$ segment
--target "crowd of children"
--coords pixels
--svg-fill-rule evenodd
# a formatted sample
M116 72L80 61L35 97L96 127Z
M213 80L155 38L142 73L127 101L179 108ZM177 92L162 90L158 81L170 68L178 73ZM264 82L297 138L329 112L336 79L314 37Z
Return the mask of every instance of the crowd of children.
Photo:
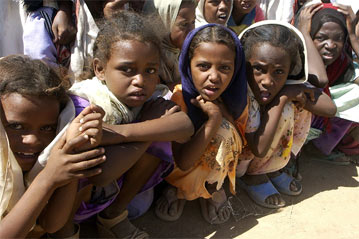
M281 194L296 196L303 191L297 166L301 149L307 149L315 158L339 165L359 164L359 64L359 12L356 5L350 6L328 1L234 0L63 0L24 0L7 6L9 16L22 20L22 39L9 39L19 34L13 29L6 28L5 19L0 20L4 38L0 46L0 96L1 104L0 145L0 238L40 237L45 234L51 238L80 238L80 223L90 218L95 218L99 237L107 238L149 238L148 234L133 225L130 220L144 214L154 201L155 214L162 220L175 221L181 217L186 201L198 199L204 220L211 224L221 224L232 219L224 184L228 180L230 193L236 194L236 181L254 202L266 208L278 208L286 206ZM154 199L154 187L161 183L165 186L159 197Z

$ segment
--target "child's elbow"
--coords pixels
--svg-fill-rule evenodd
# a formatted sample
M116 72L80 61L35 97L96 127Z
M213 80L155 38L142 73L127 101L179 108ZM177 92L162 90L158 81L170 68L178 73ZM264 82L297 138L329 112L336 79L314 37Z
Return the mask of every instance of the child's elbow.
M333 117L335 116L337 112L337 108L335 104L334 103L328 108L327 117Z

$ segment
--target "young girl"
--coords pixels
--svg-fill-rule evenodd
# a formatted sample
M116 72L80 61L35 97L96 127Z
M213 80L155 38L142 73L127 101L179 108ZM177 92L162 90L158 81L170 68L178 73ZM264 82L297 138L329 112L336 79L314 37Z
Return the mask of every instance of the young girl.
M198 5L196 9L196 15L195 26L196 28L204 25L210 23L215 23L226 26L232 11L233 4L233 0L199 0Z
M329 117L335 114L336 108L329 97L316 88L312 88L302 83L308 78L308 69L304 39L298 30L289 24L275 21L265 21L255 24L245 30L241 38L245 51L247 66L247 75L249 86L250 109L248 123L246 129L246 137L248 146L240 157L242 161L238 168L237 175L242 176L248 164L246 174L242 178L242 185L254 201L260 205L270 208L277 208L282 207L286 204L278 192L291 195L298 195L301 191L301 185L288 175L280 170L287 164L291 154L296 155L304 143L310 127L312 113Z
M230 18L227 25L239 35L243 30L252 24L256 22L261 21L265 19L262 11L257 4L257 0L234 0L233 3L233 9Z
M0 149L1 154L0 183L0 238L22 238L26 236L34 237L41 227L33 227L35 223L41 226L45 232L54 232L63 226L70 214L73 202L70 192L73 184L77 184L77 179L96 175L102 171L95 167L104 162L103 149L98 149L81 152L81 148L94 148L101 139L101 124L92 124L102 118L103 114L91 113L97 111L98 107L91 106L76 118L66 131L66 135L59 136L55 139L56 134L71 120L71 104L66 95L64 82L53 70L40 60L31 60L27 57L20 55L12 55L0 59L0 83L1 117L0 132L1 136ZM30 174L36 174L38 158L43 157L48 153L48 162L43 170L37 174L33 182L29 180ZM86 126L81 134L78 128L87 123L93 127ZM85 117L89 120L79 123ZM28 234L31 229L34 234Z
M175 169L165 180L175 187L167 188L161 199L157 202L156 213L162 220L173 221L181 216L185 201L200 198L202 213L206 221L212 224L218 224L226 222L230 216L230 211L226 206L227 198L222 186L225 179L229 177L231 193L235 193L235 168L237 164L238 156L242 150L244 126L247 118L247 87L245 75L244 54L238 39L234 33L228 29L216 24L209 24L193 30L185 40L180 59L180 70L182 78L182 86L178 85L172 97L190 117L195 127L196 132L189 141L182 144L173 144L174 156L176 164Z
M313 140L308 147L312 154L322 160L341 165L349 164L350 159L358 165L359 143L357 137L353 137L348 134L357 127L358 119L359 107L357 96L359 92L358 79L359 76L358 65L352 61L350 45L357 56L359 53L359 37L355 32L355 27L359 29L359 25L354 22L355 16L351 8L347 6L327 4L323 4L321 9L310 13L311 5L302 11L304 16L300 19L305 22L302 24L311 26L309 33L311 39L320 55L325 66L329 81L328 85L323 89L327 94L331 96L337 107L338 111L335 118L329 119L318 117L314 119L312 127L324 131L318 138Z
M106 123L104 127L118 134L104 136L101 144L121 144L106 147L106 161L102 166L102 174L90 178L89 182L99 186L105 186L105 194L94 193L88 203L83 202L75 217L77 221L83 220L97 213L97 223L100 236L109 237L123 237L127 236L140 237L148 237L146 233L140 231L129 222L127 207L137 194L151 189L162 180L162 175L170 170L172 165L172 155L169 142L157 142L150 145L152 141L182 141L188 138L193 132L193 126L187 115L176 108L172 108L174 104L161 98L169 91L162 85L158 85L159 81L158 73L161 62L161 36L155 26L161 26L151 19L147 19L133 12L127 11L122 11L110 19L104 21L95 43L94 50L93 71L95 75L93 78L75 83L70 90L75 105L80 109L91 102L100 105L105 111L104 122ZM147 210L152 200L142 201L141 208L137 208L141 214ZM114 193L106 195L106 189L114 189Z
M178 0L169 2L160 0L149 0L145 2L144 11L150 13L157 12L160 17L167 32L162 42L164 53L166 59L161 66L160 76L162 81L172 90L175 85L180 83L180 76L178 68L178 58L185 38L190 31L194 28L195 16L195 10L197 3L195 0Z

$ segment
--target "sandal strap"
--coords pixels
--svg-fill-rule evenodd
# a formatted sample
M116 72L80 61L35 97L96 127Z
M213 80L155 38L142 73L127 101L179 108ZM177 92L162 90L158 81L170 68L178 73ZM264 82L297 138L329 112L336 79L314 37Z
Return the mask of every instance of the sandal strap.
M126 219L128 215L128 210L124 210L120 215L116 217L111 219L107 219L100 216L100 214L97 214L97 221L105 227L109 229L113 228L112 227Z

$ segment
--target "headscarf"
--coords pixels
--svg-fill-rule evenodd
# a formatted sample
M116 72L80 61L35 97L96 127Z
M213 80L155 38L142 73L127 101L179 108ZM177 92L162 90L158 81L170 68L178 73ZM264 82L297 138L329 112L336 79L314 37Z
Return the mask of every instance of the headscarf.
M196 14L195 27L197 28L204 25L208 24L204 16L204 7L206 0L199 0L199 2L196 9ZM230 6L230 10L228 14L228 18L226 24L225 22L225 26L226 26L232 12L233 6L233 0L231 0Z
M197 33L203 29L209 27L218 26L223 28L231 35L234 40L236 48L235 67L233 76L230 83L221 96L221 98L229 111L232 115L235 121L241 116L242 112L246 109L247 103L247 83L245 71L245 61L244 52L241 44L235 33L227 28L217 24L208 24L195 29L190 32L186 38L183 45L179 61L179 65L181 77L183 98L188 109L188 114L197 131L207 119L207 117L202 110L192 104L190 100L197 97L199 93L195 87L193 81L190 68L189 49L192 40Z
M157 0L147 0L145 3L143 12L148 13L157 13L161 19L164 27L168 33L165 37L162 42L164 57L163 63L161 66L160 74L161 78L164 82L171 83L176 80L176 75L178 75L178 59L180 50L172 44L170 39L170 35L179 12L182 0L173 0L169 1Z
M296 28L292 25L286 22L275 20L265 20L256 23L247 28L239 35L239 39L242 39L245 34L257 27L265 25L278 25L283 26L289 29L298 39L302 46L302 49L298 49L297 55L295 63L296 63L292 70L289 74L287 80L285 84L287 85L296 84L301 84L307 81L308 77L308 66L307 51L305 43L305 40L301 32Z

